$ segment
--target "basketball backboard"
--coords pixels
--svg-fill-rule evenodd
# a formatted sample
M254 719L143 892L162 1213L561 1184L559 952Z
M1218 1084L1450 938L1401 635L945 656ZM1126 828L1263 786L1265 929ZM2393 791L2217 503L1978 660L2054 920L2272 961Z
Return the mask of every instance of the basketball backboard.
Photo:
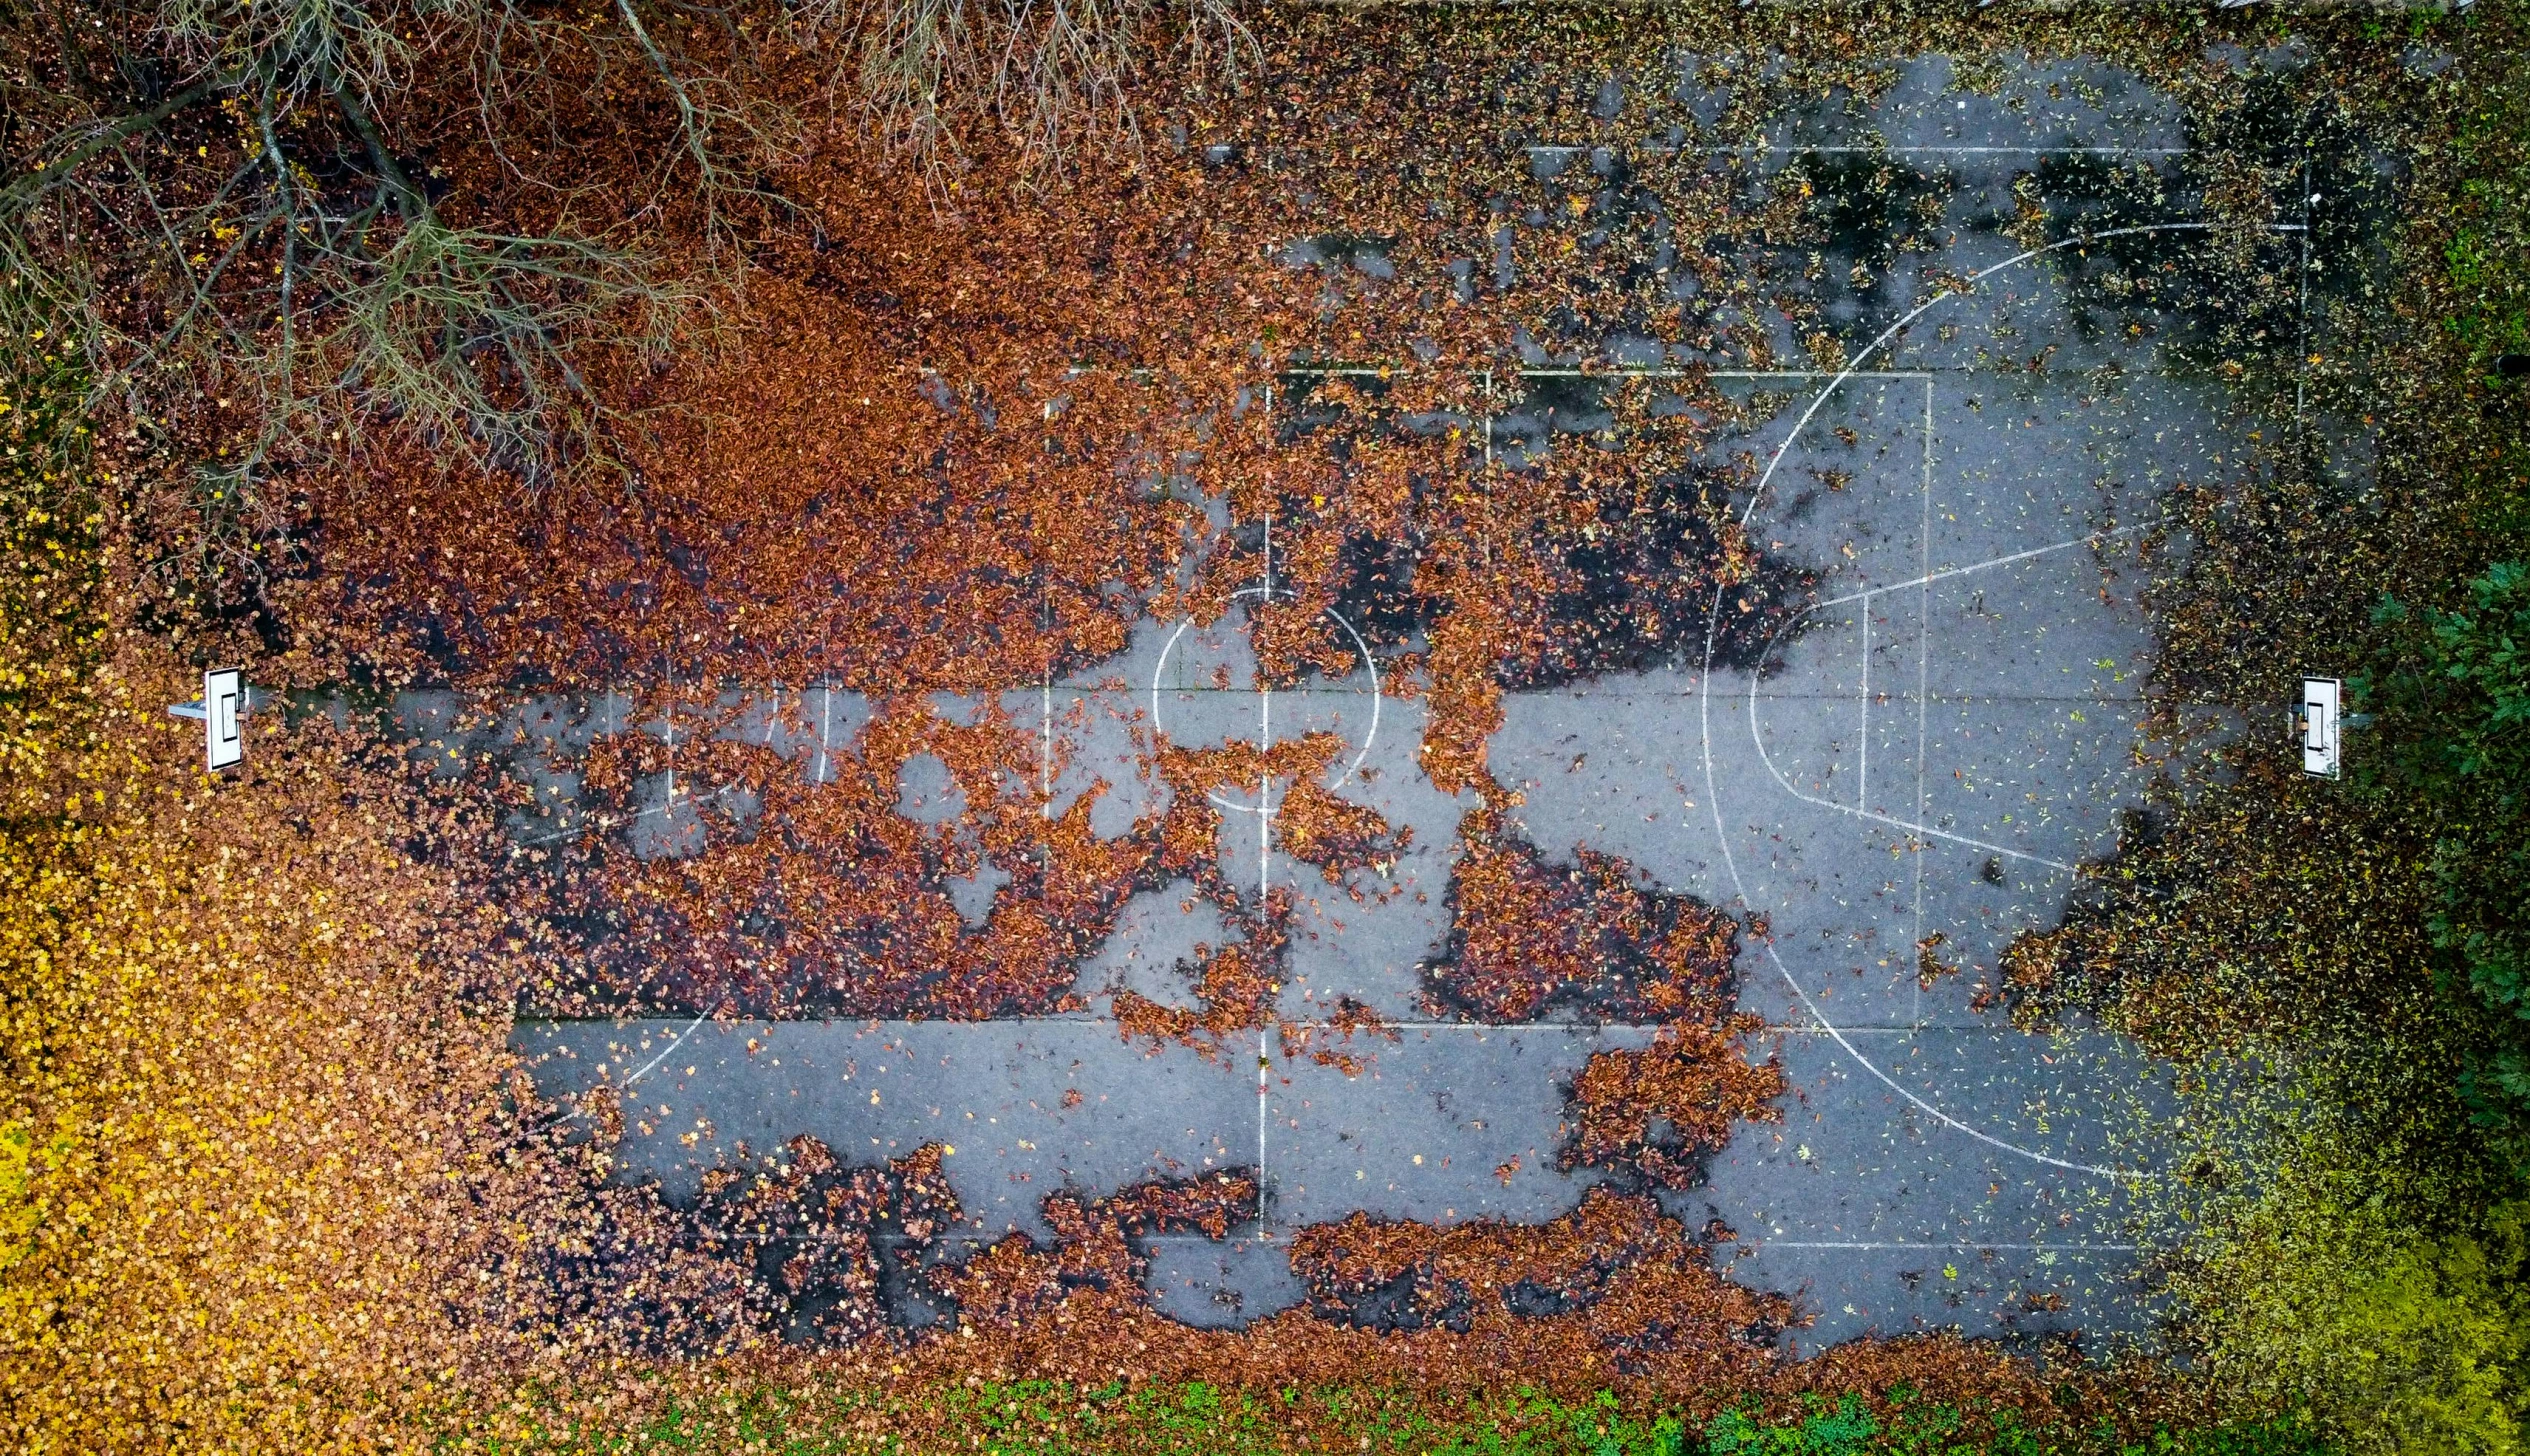
M242 719L246 710L246 689L241 668L206 670L202 702L206 736L206 764L212 771L233 766L243 759Z
M2335 779L2341 773L2342 683L2338 678L2306 677L2302 681L2302 700L2299 713L2302 732L2302 759L2305 773Z

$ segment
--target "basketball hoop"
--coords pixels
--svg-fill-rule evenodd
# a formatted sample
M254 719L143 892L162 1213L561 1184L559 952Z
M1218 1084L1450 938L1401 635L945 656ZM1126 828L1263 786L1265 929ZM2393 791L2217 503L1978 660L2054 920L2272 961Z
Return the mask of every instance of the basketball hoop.
M2342 680L2331 677L2305 677L2302 681L2302 700L2297 712L2301 731L2302 765L2306 774L2333 779L2340 778L2342 766L2342 730L2345 725L2342 713Z
M200 720L205 724L205 767L215 771L241 763L244 752L242 720L250 710L250 692L243 680L242 669L226 668L205 671L203 697L191 702L170 705L168 711L175 716Z

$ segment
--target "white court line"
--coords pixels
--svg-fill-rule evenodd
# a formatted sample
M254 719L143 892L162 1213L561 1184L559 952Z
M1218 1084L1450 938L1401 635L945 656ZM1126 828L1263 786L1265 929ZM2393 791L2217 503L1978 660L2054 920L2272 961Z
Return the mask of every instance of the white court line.
M1764 1238L1747 1240L1753 1251L1769 1248L1830 1251L1931 1251L2138 1252L2143 1246L2135 1244L2088 1242L2017 1243L1963 1241L1940 1243L1908 1242L1824 1242ZM981 1245L997 1241L1003 1235L971 1231L936 1234L925 1238L893 1233L868 1233L846 1239L838 1236L778 1235L745 1242L796 1246L868 1241L892 1246L939 1241ZM1153 1233L1137 1235L1137 1243L1215 1246L1247 1242L1236 1233L1219 1240L1203 1233ZM1454 1220L1433 1220L1434 1225L1447 1226L1481 1220L1489 1215L1477 1214ZM1260 1233L1256 1241L1270 1243L1270 1237Z
M1928 755L1929 659L1930 626L1929 603L1930 504L1934 449L1934 383L1928 379L1925 390L1921 484L1919 492L1919 560L1918 617L1919 673L1917 703L1916 802L1913 816L1919 823L1927 817L1926 767ZM1925 934L1924 855L1919 851L1914 858L1913 939L1917 947L1919 971L1912 994L1910 1022L1920 1027L1924 979L1921 973Z
M2311 258L2310 229L2313 203L2317 200L2311 189L2311 170L2306 149L2302 178L2302 202L2303 224L2301 228L2299 301L2297 311L2296 398L2296 427L2307 438L2306 396L2309 373L2308 326L2308 301Z
M1516 1022L1443 1021L1389 1021L1372 1025L1350 1024L1352 1030L1365 1040L1378 1040L1387 1032L1458 1032L1511 1034L1538 1031L1585 1033L1627 1032L1656 1033L1667 1023L1612 1020L1539 1020ZM1025 1028L1042 1025L1120 1026L1113 1016L1088 1010L953 1023L963 1027ZM669 1017L522 1017L520 1021L545 1026L664 1023ZM767 1026L802 1025L856 1025L927 1026L936 1024L895 1018L846 1018L834 1022L756 1017L748 1018ZM1814 1035L1821 1029L1813 1022L1763 1022L1750 1031L1751 1038L1772 1035ZM1848 1024L1844 1029L1851 1033L1914 1035L1927 1029L1903 1024L1876 1025ZM1344 1032L1347 1022L1277 1019L1276 1026L1294 1030ZM1983 1027L1935 1027L1933 1031L1984 1031Z
M822 685L822 695L817 765L814 783L821 786L825 783L830 749L830 736L833 690L830 682Z
M1846 1034L1826 1017L1810 991L1791 973L1771 939L1762 942L1766 955L1803 1006L1853 1062L1925 1114L1978 1142L2041 1164L2113 1179L2136 1180L2153 1176L2145 1172L2078 1163L2015 1144L1962 1121L1900 1083L1852 1044ZM1857 363L1884 349L1893 338L1922 315L1992 275L2059 249L2082 246L2114 237L2177 231L2214 231L2211 223L2175 223L2116 229L2071 237L2014 255L1965 278L1957 289L1947 288L1899 317L1854 356ZM1756 909L1736 857L1719 794L1710 718L1711 692L1697 694L1708 795L1722 857L1743 906ZM1855 372L1850 368L1840 372L1810 403L1769 458L1740 522L1744 528L1751 520L1773 476L1794 443L1825 403ZM1717 586L1708 613L1704 677L1710 684L1724 590Z
M1656 1031L1662 1022L1577 1021L1532 1021L1505 1023L1459 1021L1396 1021L1360 1026L1358 1032L1366 1038L1377 1038L1382 1032L1433 1031L1515 1032L1534 1030L1578 1031L1598 1032L1613 1029L1635 1029L1647 1032ZM1292 1022L1293 1027L1308 1029L1343 1030L1342 1025L1330 1022Z
M1268 1111L1269 1025L1260 1025L1258 1030L1257 1217L1260 1239L1270 1239L1265 1200ZM1273 813L1270 792L1271 776L1269 771L1261 776L1257 809L1259 815L1260 851L1258 916L1260 926L1267 924L1270 911L1270 850ZM1260 752L1270 754L1270 686L1260 660L1258 674L1260 714ZM1262 580L1264 605L1270 606L1273 592L1271 518L1270 510L1264 517Z
M1612 1020L1580 1020L1530 1021L1504 1023L1461 1021L1392 1021L1357 1028L1362 1037L1373 1038L1390 1031L1452 1031L1513 1033L1531 1031L1555 1031L1593 1033L1613 1031L1656 1032L1668 1023ZM1750 1033L1751 1037L1772 1034L1813 1034L1820 1028L1809 1022L1764 1022ZM1924 1029L1913 1025L1847 1025L1846 1031L1879 1034L1913 1034ZM1284 1024L1301 1029L1343 1030L1340 1023L1296 1021ZM1109 1018L1092 1016L1077 1019L1103 1021ZM1963 1028L1935 1028L1955 1031Z
M1941 695L1944 703L2037 705L2050 704L2122 704L2140 707L2148 700L2140 694L2129 697L2087 692L2065 693L2018 693L1950 691ZM1771 703L1810 702L1850 703L1853 693L1841 690L1782 688L1764 694ZM1695 695L1691 686L1646 691L1625 696L1633 700L1677 698L1682 699ZM2285 704L2262 705L2286 712Z
M577 826L517 841L517 848L532 847L575 836L629 825L654 814L672 812L677 804L672 768L668 800L631 813L620 819L610 816L587 816ZM810 782L821 785L828 780L831 745L831 713L835 693L830 683L821 686L821 704L818 748ZM781 683L771 684L772 706L766 723L764 745L771 749L778 721ZM610 737L624 731L617 720L612 690L598 696L608 707L608 726L596 736ZM744 785L724 784L701 797L714 802ZM672 709L666 733L673 749ZM684 797L688 803L698 802L690 792Z
M1970 846L1990 853L2040 864L2071 874L2076 866L2033 854L1871 810L1860 803L1851 806L1804 792L1794 786L1773 760L1760 731L1758 678L1752 674L1749 693L1746 698L1751 736L1759 758L1778 787L1796 800L1917 834ZM1766 655L1771 655L1774 639L1770 637ZM1919 741L1918 764L1925 755ZM1776 636L1784 629L1778 626Z
M2079 1242L2019 1243L1962 1241L1942 1243L1862 1241L1805 1241L1754 1237L1747 1241L1753 1255L1769 1248L1810 1251L1978 1252L1993 1251L2060 1253L2103 1252L2138 1253L2144 1246L2125 1243ZM987 1232L967 1231L932 1235L925 1238L893 1233L868 1233L848 1239L838 1236L804 1235L778 1235L745 1242L791 1246L868 1242L892 1246L940 1241L985 1246L1004 1236ZM1217 1240L1206 1234L1155 1233L1138 1235L1137 1243L1220 1247L1249 1241L1236 1233ZM1431 1221L1443 1227L1482 1220L1488 1215L1476 1214L1459 1219ZM1271 1244L1271 1233L1260 1226L1253 1241Z
M1770 775L1784 792L1801 802L1834 810L1889 827L1986 851L1991 854L2043 865L2062 872L2076 873L2077 866L2025 851L2014 849L1872 810L1850 806L1801 792L1788 781L1760 742L1758 752ZM1750 698L1752 734L1756 725L1755 698Z
M1605 378L1618 379L1651 378L1806 379L1835 377L1832 370L1730 370L1660 367L1615 367L1595 369L1575 368L1523 368L1515 372L1520 378ZM1931 379L1935 372L1927 370L1892 370L1874 371L1854 370L1842 377L1858 379Z
M1928 593L1932 583L2151 528L2156 522L2148 522L2035 548L1815 603L1777 626L1759 660L1759 672L1751 675L1747 698L1751 735L1760 758L1779 788L1794 798L1896 828L2072 873L2076 866L2039 855L1994 844L1922 823L1925 787L1923 782L1925 697L1919 682L1918 805L1914 819L1904 819L1867 808L1869 597L1914 586L1925 593L1924 633L1929 636ZM1864 602L1865 683L1862 773L1858 774L1866 787L1858 790L1857 803L1851 806L1800 791L1773 760L1760 731L1759 701L1763 663L1772 657L1776 642L1796 623L1819 609L1852 602ZM1919 654L1919 678L1928 678L1928 645ZM1916 939L1921 939L1920 910Z
M2101 1252L2138 1252L2142 1246L2129 1243L2070 1242L2056 1243L2006 1243L1963 1241L1943 1243L1920 1242L1842 1241L1804 1241L1777 1239L1755 1239L1750 1241L1759 1251L1768 1248L1831 1251L1908 1251L1995 1250L2051 1252L2068 1251Z
M532 847L583 834L597 832L635 823L652 814L672 812L676 806L676 791L673 767L674 723L671 706L666 731L671 760L667 797L663 803L636 811L620 820L600 815L592 826L586 818L577 826L518 841L516 848ZM825 687L825 705L822 709L817 782L822 783L826 756L826 723L831 711L832 688ZM781 685L777 682L772 685L773 706L768 715L765 732L765 747L771 747L777 721ZM742 785L725 784L703 796L716 802ZM612 705L613 693L603 695L610 705L610 727L602 737L621 731L619 726L613 726Z
M660 1065L670 1052L681 1048L684 1041L711 1015L711 1011L707 1009L686 1026L669 1045L664 1047L647 1063L614 1087L619 1092L629 1091L631 1087Z
M577 1099L597 1090L610 1089L621 1095L630 1091L632 1087L658 1067L670 1053L682 1047L683 1043L713 1012L707 1008L676 1034L674 1038L646 1063L619 1083L601 1083L598 1087L586 1088L575 1094L569 1110L558 1122L566 1123L585 1116L585 1108Z
M2118 537L2152 529L2162 523L2157 519L2132 524L1939 571L1929 571L1918 577L1818 601L1805 607L1801 616L1825 608L1868 599L1873 596L1914 587L1928 588L1932 583L2038 557L2084 545L2101 543Z
M675 710L673 673L671 669L666 676L665 745L667 764L666 804L672 806L677 796L677 782L675 770Z
M1783 369L1769 370L1620 366L1597 368L1522 367L1511 372L1518 378L1599 378L1620 379L1653 378L1806 379L1836 377L1836 371ZM1290 366L1277 371L1284 375L1319 377L1388 377L1409 372L1410 365L1384 366ZM1936 370L1852 370L1841 377L1861 379L1922 379L1934 377ZM1487 368L1480 377L1489 399L1492 370Z
M611 816L599 816L594 826L584 820L580 825L552 833L518 841L518 848L532 847L562 839L601 831L634 823L653 814L671 812L676 806L674 800L636 811L619 820ZM702 797L711 800L717 800L740 786L729 783ZM689 795L687 803L698 802Z
M1259 890L1258 913L1261 921L1265 914L1270 887L1270 850L1273 815L1270 787L1271 775L1269 769L1261 772L1258 804L1260 844ZM1263 667L1260 655L1256 682L1259 714L1259 752L1269 760L1272 746L1270 681ZM1269 510L1263 518L1262 573L1262 605L1270 607L1273 599L1272 517Z

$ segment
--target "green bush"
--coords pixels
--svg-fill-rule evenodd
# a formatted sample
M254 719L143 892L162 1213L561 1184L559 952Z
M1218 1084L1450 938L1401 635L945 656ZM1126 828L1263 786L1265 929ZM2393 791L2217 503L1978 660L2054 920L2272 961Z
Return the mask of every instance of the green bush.
M1882 1434L1880 1424L1854 1395L1847 1394L1832 1408L1814 1400L1810 1411L1788 1422L1768 1423L1748 1410L1729 1411L1716 1416L1704 1430L1704 1449L1708 1456L1841 1456L1876 1449L1871 1443Z
M1890 1390L1883 1414L1876 1414L1857 1397L1848 1393L1832 1406L1812 1396L1804 1412L1767 1421L1754 1407L1723 1412L1706 1425L1703 1456L2076 1456L2322 1456L2326 1449L2300 1421L2231 1424L2181 1431L2160 1428L2141 1441L2122 1440L2112 1429L2065 1430L2034 1426L2009 1411L1990 1412L1978 1423L1958 1406L1922 1401L1904 1386Z
M2530 907L2530 564L2500 562L2467 583L2468 604L2458 609L2410 608L2390 598L2377 614L2389 633L2389 666L2376 680L2388 746L2385 785L2434 830L2430 869L2439 896L2427 923L2436 949L2448 959L2439 969L2454 989L2463 985L2494 1014L2488 1041L2462 1075L2475 1120L2519 1152L2530 1142Z

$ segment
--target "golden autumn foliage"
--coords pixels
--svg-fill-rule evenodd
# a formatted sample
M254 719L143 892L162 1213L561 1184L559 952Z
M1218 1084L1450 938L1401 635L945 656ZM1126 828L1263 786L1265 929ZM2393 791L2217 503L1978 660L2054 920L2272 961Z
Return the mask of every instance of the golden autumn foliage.
M637 1270L561 1318L572 1294L550 1255L618 1231L589 1168L534 1129L537 1111L511 1070L500 924L461 887L479 838L462 792L421 787L394 753L318 714L294 723L275 704L251 718L249 768L206 777L198 726L165 710L198 694L200 678L157 639L109 627L76 439L20 435L24 462L8 476L12 550L5 590L10 764L0 858L0 1445L31 1452L183 1446L310 1450L391 1443L413 1410L495 1370L498 1381L640 1339L604 1302L657 1292Z

